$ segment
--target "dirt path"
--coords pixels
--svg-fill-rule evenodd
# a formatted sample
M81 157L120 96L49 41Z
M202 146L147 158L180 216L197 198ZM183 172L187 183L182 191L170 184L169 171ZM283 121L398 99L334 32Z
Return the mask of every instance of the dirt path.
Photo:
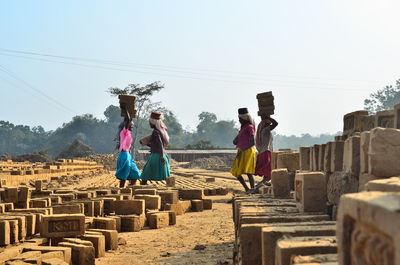
M105 257L96 261L97 265L147 264L196 265L225 265L232 264L232 252L234 237L234 230L232 218L232 205L226 202L233 196L229 194L226 196L216 196L208 197L214 200L213 210L205 211L200 213L190 212L177 217L177 225L166 228L155 230L147 229L139 232L121 233L118 235L128 241L126 245L119 246L118 251L108 252ZM204 250L194 250L199 248Z

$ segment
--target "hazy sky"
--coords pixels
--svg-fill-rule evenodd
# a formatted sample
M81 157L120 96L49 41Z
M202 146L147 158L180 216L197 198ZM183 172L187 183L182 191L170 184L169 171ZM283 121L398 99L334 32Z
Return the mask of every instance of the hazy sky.
M276 118L280 124L276 131L281 134L321 133L342 131L342 117L346 113L363 108L363 100L372 92L400 78L400 15L400 1L353 0L243 1L226 0L178 1L169 0L117 1L24 1L2 0L0 6L0 118L17 124L42 125L48 130L56 128L76 115L91 113L102 119L105 107L118 102L104 91L111 86L123 87L130 83L146 84L155 81L161 81L167 88L154 98L175 112L183 125L195 128L198 114L203 111L215 112L220 119L237 119L237 108L247 106L255 116L257 109L256 93L273 90L276 101ZM7 52L3 49L56 55L60 57L49 57ZM79 57L81 60L72 60L61 57ZM51 98L56 98L58 103L51 102Z

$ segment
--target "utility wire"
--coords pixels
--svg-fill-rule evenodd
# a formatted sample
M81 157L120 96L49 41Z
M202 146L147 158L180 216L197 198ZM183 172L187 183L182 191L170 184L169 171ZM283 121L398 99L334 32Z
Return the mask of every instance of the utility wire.
M70 60L75 60L113 65L118 66L137 66L146 67L152 69L167 71L173 71L168 69L186 70L185 71L177 71L180 72L184 72L198 74L202 74L198 72L206 72L232 74L238 75L257 76L277 76L289 78L300 79L330 80L335 81L365 82L372 83L378 83L381 81L371 80L358 80L348 79L330 78L312 77L298 76L279 74L267 74L269 75L258 73L247 73L234 71L220 70L215 70L196 68L169 66L154 64L144 64L140 63L124 62L112 60L94 59L81 57L77 57L58 55L44 53L24 51L10 49L0 48L0 51L11 53L30 55L46 57L58 58ZM199 71L197 72L187 71L187 70Z
M45 98L54 105L58 106L60 108L65 111L71 112L71 113L75 114L77 113L56 99L48 95L39 89L36 88L32 85L26 81L22 79L12 72L6 68L4 66L0 65L0 71L4 72L5 73L14 79L25 85L25 86L39 94L43 97Z
M169 74L154 72L139 71L130 69L117 68L93 64L86 64L71 62L38 58L20 55L6 54L0 52L0 55L26 59L40 61L70 65L72 65L90 68L96 68L105 70L109 70L125 72L130 72L149 75L157 75L170 77L190 79L197 80L201 80L223 82L235 83L248 84L252 84L265 86L266 85L271 85L280 87L295 88L301 88L327 90L335 90L358 91L370 91L363 89L352 89L335 86L324 84L310 84L313 85L318 85L318 87L314 87L309 84L301 83L304 86L299 86L299 82L293 82L292 81L293 85L289 84L276 83L276 81L257 82L236 80L232 80L212 78L195 77L191 76Z

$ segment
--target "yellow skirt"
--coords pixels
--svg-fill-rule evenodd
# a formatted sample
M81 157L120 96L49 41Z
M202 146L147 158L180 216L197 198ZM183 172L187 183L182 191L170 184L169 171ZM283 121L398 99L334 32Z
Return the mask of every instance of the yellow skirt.
M233 165L231 170L231 174L236 177L240 177L243 174L253 174L255 173L256 161L257 152L255 147L252 147L243 152L242 153L240 157L236 156L235 161L234 159Z

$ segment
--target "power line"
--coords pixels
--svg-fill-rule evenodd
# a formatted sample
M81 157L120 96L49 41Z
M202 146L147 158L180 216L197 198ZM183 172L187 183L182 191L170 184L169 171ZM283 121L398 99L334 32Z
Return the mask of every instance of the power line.
M76 60L89 62L96 63L108 64L118 66L137 66L146 67L151 69L167 71L173 71L168 69L186 70L184 72L195 74L202 74L200 72L205 72L220 73L250 76L277 76L295 79L308 79L323 80L340 81L361 82L378 83L381 81L371 80L358 80L338 78L330 78L312 77L298 76L279 74L246 73L234 71L220 70L216 70L196 68L182 67L172 66L168 66L156 64L147 64L128 62L124 62L112 60L96 59L81 57L77 57L58 55L44 53L24 51L10 49L0 48L0 50L5 52L12 53L30 55L46 57L58 58L70 60ZM198 71L198 73L186 71L191 70ZM181 70L176 72L182 72Z
M76 114L76 112L71 109L60 102L56 99L48 95L39 89L36 88L32 85L26 81L22 79L12 72L6 68L4 66L0 65L0 71L4 72L5 73L14 79L25 85L25 86L39 94L43 97L47 99L49 102L65 111L72 112L70 113Z
M232 80L212 78L197 77L181 75L175 75L162 73L141 71L134 70L130 69L116 68L112 67L93 64L85 64L79 63L54 60L24 56L23 55L5 54L0 52L0 55L26 59L40 61L70 65L72 65L90 68L94 68L106 70L110 70L124 72L130 72L149 75L157 75L170 77L190 79L196 80L224 82L233 83L249 84L262 85L271 85L280 87L295 88L302 88L326 90L335 90L358 91L369 91L364 89L352 89L339 87L334 85L326 84L310 84L313 85L320 85L317 87L313 87L309 84L296 82L290 82L295 85L288 84L290 85L279 83L282 82L288 82L286 81L277 81L273 80L264 82L256 82L248 81ZM299 84L305 85L300 87Z

